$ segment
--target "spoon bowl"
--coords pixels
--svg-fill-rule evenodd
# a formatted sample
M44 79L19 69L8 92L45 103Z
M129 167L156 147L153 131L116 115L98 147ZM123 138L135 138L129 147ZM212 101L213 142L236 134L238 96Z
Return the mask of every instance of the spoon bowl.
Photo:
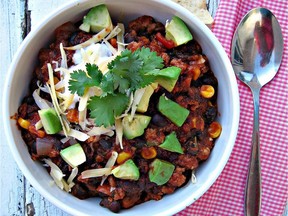
M259 103L260 89L266 84L273 79L279 68L281 63L283 52L283 38L280 26L276 18L271 11L265 8L255 8L248 12L241 21L237 28L232 41L231 60L234 71L237 77L251 89L253 97L254 107L254 118L252 138L252 144L249 169L245 194L245 215L260 215L261 205L261 179L260 146L259 123Z
M231 55L232 64L237 77L243 82L247 84L257 79L260 85L263 86L273 79L276 74L281 62L283 51L283 39L280 26L276 18L271 11L265 8L257 8L250 11L241 21L233 37Z

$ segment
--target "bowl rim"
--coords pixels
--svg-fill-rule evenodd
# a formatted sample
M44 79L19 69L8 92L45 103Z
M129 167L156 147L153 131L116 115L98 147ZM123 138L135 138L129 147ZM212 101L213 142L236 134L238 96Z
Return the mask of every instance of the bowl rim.
M72 7L87 2L91 2L91 0L78 0L66 3L51 13L34 27L22 42L14 56L9 68L4 87L4 97L2 98L4 127L5 132L9 146L15 161L25 177L38 192L44 197L56 206L68 213L80 215L84 215L84 214L71 206L65 205L64 201L59 200L54 196L46 192L46 190L31 174L21 157L16 147L14 138L12 133L12 129L9 123L11 120L9 113L9 94L12 81L14 76L17 63L21 57L22 53L38 31L41 31L41 29L58 15ZM227 75L231 81L231 85L237 86L231 89L234 100L232 105L235 112L233 117L234 127L232 133L229 138L229 141L234 143L227 145L231 148L226 148L224 154L229 155L218 164L218 169L209 184L202 186L203 188L198 195L197 199L201 197L216 181L224 169L231 155L236 139L240 118L240 102L237 82L234 73L227 73ZM172 1L158 0L150 0L150 1L161 4L174 9L178 11L178 13L186 17L191 17L196 24L201 27L205 34L207 34L212 37L215 45L223 59L223 62L227 70L233 71L233 69L229 59L224 49L216 37L205 24L204 24L195 16L191 12ZM186 207L194 202L195 200L187 199L170 208L165 212L161 212L161 215L168 215L176 213L182 210ZM97 0L93 2L96 5L106 2L102 0Z

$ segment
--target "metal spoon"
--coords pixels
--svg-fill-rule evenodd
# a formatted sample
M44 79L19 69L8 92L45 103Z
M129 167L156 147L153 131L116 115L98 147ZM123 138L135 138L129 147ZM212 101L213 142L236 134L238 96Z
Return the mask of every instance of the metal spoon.
M254 121L252 139L252 146L249 171L247 180L245 198L245 215L260 215L261 203L261 178L260 155L259 117L259 97L261 87L271 81L276 74L280 66L283 50L283 39L280 26L272 12L264 8L255 8L246 14L239 24L232 40L231 59L236 76L250 88L252 92L254 105Z

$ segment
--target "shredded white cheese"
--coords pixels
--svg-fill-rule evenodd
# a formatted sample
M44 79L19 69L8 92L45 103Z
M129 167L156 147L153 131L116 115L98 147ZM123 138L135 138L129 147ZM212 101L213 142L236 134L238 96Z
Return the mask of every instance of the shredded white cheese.
M64 189L63 178L65 176L59 167L49 159L43 159L44 162L49 166L50 166L51 170L50 168L50 174L56 184L59 188L63 190Z
M75 184L73 181L77 175L78 173L78 168L76 167L74 168L73 168L70 175L67 180L68 187L68 191L66 192L70 192L72 188Z
M145 92L146 88L145 86L145 88L137 89L134 94L134 98L133 103L131 109L131 113L129 121L132 121L134 117L137 107L139 104Z
M46 86L42 86L40 83L39 79L37 82L37 84L38 88L42 91L46 93L50 93L49 92ZM39 90L38 89L38 91L39 91ZM50 102L49 101L49 103L50 103Z
M50 175L54 181L57 186L62 190L65 190L66 192L70 192L72 188L75 184L73 181L75 177L76 177L78 173L78 169L77 167L73 169L69 177L68 178L67 182L65 181L63 177L65 176L59 167L49 159L43 159L45 163L49 166L50 166Z
M194 185L195 184L197 183L197 179L195 174L195 170L192 170L191 181Z
M111 173L112 168L100 168L96 169L92 169L84 171L81 174L81 176L83 179L95 177L100 177L106 175L110 175Z
M106 38L105 38L107 41L113 38L118 35L121 31L120 27L119 29L119 23L118 25L114 27L114 28Z
M46 109L51 108L51 107L46 100L40 97L39 93L39 89L38 89L34 90L34 91L32 95L37 106L41 109Z
M47 64L49 76L50 88L47 82L47 87L50 93L50 94L54 108L60 120L64 134L65 134L66 137L70 129L68 121L65 121L61 114L62 114L62 111L58 102L58 101L55 88L54 81L53 70L51 64Z
M61 67L64 68L68 68L67 61L67 57L62 43L60 43L60 47L61 59L62 57L61 62Z
M115 123L116 139L116 144L120 144L120 148L123 149L123 129L122 120L120 119L115 119Z
M112 168L114 165L118 157L118 153L115 151L113 151L111 155L111 156L107 162L105 166L105 168ZM102 178L100 185L104 185L102 184L104 183L108 176L106 175L105 174Z
M103 41L112 53L113 55L117 55L118 53L116 49L105 39L103 39Z
M90 94L89 96L89 91L86 90L83 96L81 97L80 98L79 106L78 107L78 111L84 111L82 110L86 109L88 100L89 100Z
M70 140L70 137L65 137L60 140L62 142L60 143L65 143Z
M86 133L91 136L96 136L105 135L110 136L110 137L114 135L114 131L112 129L106 128L103 126L99 127L94 127L89 131Z
M69 136L77 139L78 140L83 142L87 140L90 136L85 133L74 129L70 129L68 133L66 134Z
M79 111L78 118L80 127L81 125L82 130L86 130L86 126L88 122L87 118L86 120L87 112L87 108L83 109L85 110Z
M118 52L121 53L125 48L124 40L125 28L123 24L122 23L118 23L118 25L121 31L120 32L117 36Z

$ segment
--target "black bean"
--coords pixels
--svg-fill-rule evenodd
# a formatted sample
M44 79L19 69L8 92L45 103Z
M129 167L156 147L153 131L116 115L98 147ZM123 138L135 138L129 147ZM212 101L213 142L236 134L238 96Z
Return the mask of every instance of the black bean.
M192 138L190 138L187 142L186 140L185 146L187 150L187 153L193 156L196 156L198 153L199 149L196 138L194 137Z
M204 117L205 124L211 124L214 120L216 117L217 113L217 109L213 106L209 106L204 114L203 118Z
M163 127L167 125L168 123L168 122L165 117L159 114L155 114L152 118L152 123L157 126L159 127Z
M202 83L203 84L208 85L212 85L214 88L218 86L218 82L214 75L213 74L209 72L208 72L204 74L200 79Z
M158 22L156 22L156 26L154 30L154 32L159 32L164 34L165 32L165 27L162 23Z
M100 139L99 143L102 147L104 149L110 149L112 147L112 143L109 141L104 139Z
M145 146L146 145L146 141L142 139L136 139L134 144L132 145L134 146L138 149L139 147L139 149Z
M117 201L112 201L110 205L109 204L109 208L112 212L116 213L120 211L121 207L120 203Z
M79 32L75 32L73 33L72 33L69 39L69 43L73 45L75 45L75 42L74 41Z
M32 92L34 92L35 89L38 89L37 81L38 81L37 77L33 77L31 81L29 86L29 90ZM41 74L41 69L38 69L38 73L36 74Z
M28 104L29 105L33 105L35 102L33 97L32 96L28 96L24 98L23 102Z
M111 202L107 199L109 198L103 198L100 203L100 205L109 209L113 212L116 213L120 211L121 207L120 203L117 201L113 201Z
M84 188L86 187L82 185L78 183L76 184L72 187L71 193L74 194L72 195L82 200L83 199L85 199L89 197L89 195L86 188Z
M31 153L32 154L37 154L36 142L34 140L30 149Z

